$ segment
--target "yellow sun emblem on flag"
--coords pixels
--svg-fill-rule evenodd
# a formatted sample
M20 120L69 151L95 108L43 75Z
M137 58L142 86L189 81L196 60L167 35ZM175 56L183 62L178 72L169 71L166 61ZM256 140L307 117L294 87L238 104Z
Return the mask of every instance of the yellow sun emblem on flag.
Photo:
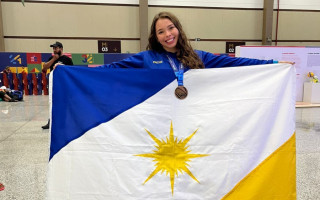
M170 178L172 194L173 195L174 190L174 186L175 176L178 176L179 171L182 175L184 171L186 173L197 182L200 183L188 168L190 160L194 158L201 157L210 156L207 154L191 154L188 148L187 144L197 131L196 130L188 137L184 140L180 139L178 142L178 138L174 136L172 122L171 122L169 139L167 136L166 140L160 140L147 130L146 131L156 144L155 147L157 148L151 153L134 155L137 156L146 157L154 159L155 165L156 168L154 170L144 182L143 185L148 181L155 175L159 172L163 173L165 170L166 175L170 174Z

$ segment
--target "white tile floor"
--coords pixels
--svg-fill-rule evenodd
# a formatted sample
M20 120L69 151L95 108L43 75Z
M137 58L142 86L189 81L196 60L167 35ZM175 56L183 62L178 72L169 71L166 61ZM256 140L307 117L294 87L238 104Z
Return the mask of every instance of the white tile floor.
M0 183L5 184L5 190L0 191L0 200L40 200L45 199L46 181L46 173L48 160L49 146L49 131L40 129L42 125L46 124L48 116L48 96L25 96L24 102L0 102ZM296 121L297 157L297 200L315 200L320 199L320 107L316 108L296 108Z
M46 173L48 160L49 146L49 130L42 130L41 126L47 122L48 118L48 96L25 96L24 102L0 102L0 182L4 184L5 188L3 191L0 191L0 200L40 200L45 199L46 183Z

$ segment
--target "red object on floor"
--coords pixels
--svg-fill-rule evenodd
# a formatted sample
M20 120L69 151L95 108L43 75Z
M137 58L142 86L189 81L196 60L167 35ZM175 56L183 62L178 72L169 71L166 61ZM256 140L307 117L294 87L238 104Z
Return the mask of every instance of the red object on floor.
M42 72L42 85L44 86L42 86L44 94L44 95L48 95L49 91L48 93L48 82L46 77L46 73Z
M33 89L33 93L34 95L38 95L37 85L37 81L36 74L34 73L32 73L32 79Z
M18 87L19 81L17 77L17 74L16 73L12 73L13 77L14 90L18 90Z
M7 73L3 73L3 81L4 87L5 85L8 89L9 87L9 82Z
M22 80L23 78L22 82L23 80L24 89L24 93L25 95L29 95L28 86L27 73L26 72L22 72L22 78L23 76Z
M0 191L4 190L5 188L3 184L1 182L0 184Z

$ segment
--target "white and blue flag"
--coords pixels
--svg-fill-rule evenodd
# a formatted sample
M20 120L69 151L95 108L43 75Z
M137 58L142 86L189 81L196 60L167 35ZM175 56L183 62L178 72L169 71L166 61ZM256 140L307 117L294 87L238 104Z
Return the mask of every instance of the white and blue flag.
M161 69L112 69L58 66L54 71L52 77L51 141L47 183L47 199L68 200L113 199L117 200L140 199L267 199L295 199L295 122L294 118L295 106L295 70L290 64L274 64L266 65L227 68L190 70L184 73L184 85L189 91L186 99L178 100L173 93L177 85L173 71Z

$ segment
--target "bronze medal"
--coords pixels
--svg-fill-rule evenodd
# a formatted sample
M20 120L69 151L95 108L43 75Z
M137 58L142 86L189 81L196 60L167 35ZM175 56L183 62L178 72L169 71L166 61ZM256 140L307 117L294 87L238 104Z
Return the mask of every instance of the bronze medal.
M178 86L175 90L175 95L178 99L182 100L186 98L188 94L188 90L183 86Z

